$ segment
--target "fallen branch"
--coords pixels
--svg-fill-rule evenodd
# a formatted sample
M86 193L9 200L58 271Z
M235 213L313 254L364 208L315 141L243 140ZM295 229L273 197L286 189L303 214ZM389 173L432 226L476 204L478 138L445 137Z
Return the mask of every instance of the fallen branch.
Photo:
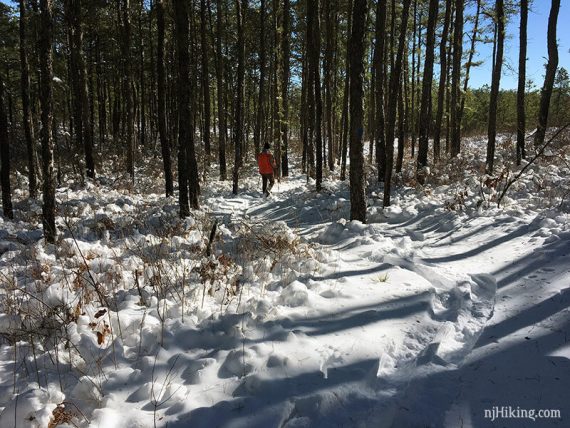
M513 184L521 177L529 166L533 164L536 159L541 156L548 145L563 131L570 125L570 123L568 123L557 130L557 132L545 143L543 145L536 153L519 172L514 178L508 181L499 198L497 202L497 207L499 207L502 200L508 190L511 186Z

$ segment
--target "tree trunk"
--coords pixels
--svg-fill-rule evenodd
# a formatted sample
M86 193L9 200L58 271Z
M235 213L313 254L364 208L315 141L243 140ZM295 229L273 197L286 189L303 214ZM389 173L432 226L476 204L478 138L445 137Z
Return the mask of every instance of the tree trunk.
M244 81L245 75L245 51L244 28L244 14L247 7L247 0L235 0L237 24L237 48L238 56L237 79L237 92L234 116L234 123L233 138L235 153L234 159L233 180L233 194L238 194L239 174L239 170L241 166L242 160L243 130Z
M158 99L157 112L158 127L161 150L163 161L163 165L165 180L165 190L166 196L173 196L174 190L172 170L171 149L167 134L166 121L166 100L165 87L166 83L165 78L164 53L165 31L164 8L163 0L156 0L156 6L157 28L157 95Z
M375 70L375 87L376 95L375 106L376 110L375 119L376 120L375 127L376 163L378 171L378 182L384 181L386 156L385 149L385 123L384 106L385 102L384 97L384 80L385 80L383 60L385 56L386 13L387 7L387 0L378 0L376 12L375 47L373 62Z
M135 119L134 110L134 101L132 75L132 70L130 54L131 50L131 34L130 11L130 0L120 0L120 7L121 39L121 52L123 64L122 77L122 91L125 104L125 141L126 151L127 171L131 178L133 185L135 172L134 169L135 144L134 133L134 123Z
M13 210L11 198L10 171L10 148L8 132L8 119L5 107L4 82L0 73L0 157L1 161L0 170L0 181L2 197L2 202L3 214L5 218L13 219Z
M351 204L350 219L366 223L366 202L365 187L366 183L364 171L363 136L363 88L364 66L364 40L367 10L367 0L355 0L352 12L352 28L349 45L350 73L350 169L350 198Z
M105 88L105 82L101 52L100 36L97 33L95 45L96 53L96 66L95 66L97 86L98 121L99 147L100 149L104 147L107 133L107 118Z
M53 23L52 0L40 0L41 19L39 44L40 58L40 85L41 119L42 124L41 133L42 166L43 184L43 196L42 219L45 239L47 243L55 243L57 232L55 224L55 185L54 162L54 143L52 134L53 120L52 90L53 70L52 53Z
M282 23L281 55L283 64L282 67L281 89L282 109L281 134L282 140L281 167L282 176L289 176L289 113L288 92L290 76L290 25L290 4L289 0L283 0Z
M201 75L202 79L204 124L203 125L203 137L205 148L205 161L206 169L208 169L210 164L211 151L210 142L210 126L211 116L209 70L209 63L208 50L207 33L206 10L206 0L200 0L200 27L201 41L202 63L202 71Z
M346 177L346 169L348 145L350 121L349 116L349 99L350 77L350 62L349 41L352 31L352 12L354 0L349 0L347 4L348 10L347 45L345 63L345 75L343 100L341 144L341 170L340 179L344 181Z
M260 0L260 14L259 31L260 37L259 41L260 45L259 58L259 85L256 123L254 131L254 146L256 154L261 151L261 137L263 125L265 120L264 113L265 91L265 80L266 58L265 30L266 10L266 0Z
M86 175L93 180L95 177L95 168L93 154L93 143L92 124L90 112L90 105L88 93L87 80L87 74L85 56L83 52L83 36L81 20L82 7L81 6L81 0L67 0L70 4L71 19L73 39L72 42L72 55L75 51L76 75L77 82L75 87L79 91L75 94L79 99L81 115L81 128L76 131L81 133L85 155L86 169Z
M496 0L495 11L497 22L497 48L493 71L490 98L489 112L488 129L488 140L486 162L486 170L487 174L492 174L494 166L494 158L496 141L496 120L498 99L503 57L505 30L505 26L504 5L503 0Z
M223 15L222 0L217 0L216 5L216 10L217 14L216 21L216 41L217 49L216 74L217 86L218 108L218 125L219 129L218 136L219 140L218 155L218 159L220 171L220 180L225 181L227 178L226 153L226 119L227 115L226 110L225 94L224 71L224 64L222 47L223 27Z
M191 128L190 105L189 57L188 48L189 38L187 0L174 0L175 29L178 70L177 82L178 132L178 171L179 193L179 205L180 217L184 218L190 214L189 197L189 175L187 158L189 150Z
M517 165L521 165L522 159L526 157L525 148L525 129L526 125L525 110L525 97L526 73L527 32L528 10L528 0L521 0L520 7L520 26L519 49L518 85L517 94L517 142L516 149Z
M537 130L535 135L534 144L536 148L540 147L544 142L547 125L550 102L556 71L558 64L558 52L556 36L556 30L558 15L560 7L560 0L552 0L548 24L547 40L548 48L548 61L546 67L546 71L544 83L541 93L540 105L538 117Z
M475 14L475 18L471 40L470 48L467 62L465 66L465 75L463 87L463 93L461 97L461 106L459 116L459 122L462 121L465 103L466 96L465 95L467 92L471 67L472 67L473 58L475 53L475 47L478 36L478 30L479 18L481 6L481 0L477 0L477 5Z
M325 39L324 72L324 82L325 104L325 117L326 139L328 150L328 154L327 163L330 171L334 170L335 157L334 155L332 121L332 94L333 90L332 86L333 64L334 34L333 8L337 2L333 0L324 1L323 9L324 7L325 31L326 34Z
M412 59L411 82L411 99L410 118L411 140L411 148L412 158L415 147L415 141L416 135L415 131L416 127L415 119L416 105L416 57L419 64L420 55L416 55L419 48L416 44L416 40L419 42L421 38L421 34L416 38L417 32L421 33L420 25L418 25L417 18L417 0L414 0L413 4L412 45Z
M460 153L461 147L461 124L460 120L461 98L461 90L460 86L462 62L463 21L463 14L464 0L455 0L455 19L453 43L453 63L452 74L451 97L451 135L450 148L451 156L456 156Z
M281 130L280 93L280 68L282 64L280 60L280 37L279 20L280 11L279 0L273 0L273 50L272 75L272 100L273 104L272 119L273 141L275 145L274 152L276 167L274 172L278 180L280 180L281 174Z
M36 155L34 137L34 131L31 113L30 102L30 84L29 69L26 44L27 42L26 34L28 22L26 5L24 0L19 1L20 18L19 23L20 45L21 89L22 95L23 125L26 143L28 172L28 185L30 198L35 199L37 195L36 160Z
M419 140L417 164L417 175L420 183L424 185L425 175L422 170L427 166L428 151L429 143L429 134L431 119L431 98L435 44L435 33L438 10L438 0L430 0L426 39L425 61L422 88L422 95L420 109L419 134Z
M442 123L444 108L445 91L447 83L446 79L447 73L447 51L446 47L451 17L451 11L452 5L451 0L446 0L446 5L444 21L441 38L440 47L440 72L438 90L438 96L437 109L434 133L434 161L438 161L440 157L441 146L440 142L441 136Z
M319 60L321 48L321 43L319 11L319 0L310 0L307 6L307 23L309 47L308 51L309 57L309 90L313 95L312 99L313 103L309 102L309 108L313 108L313 113L314 121L312 121L311 128L314 144L316 151L316 190L320 193L323 180L323 142L321 129L322 123L322 111L321 84Z
M403 4L397 54L393 69L390 75L389 98L386 120L386 165L383 204L386 207L390 205L391 180L393 169L394 143L395 126L397 107L397 101L399 90L402 69L403 57L406 40L408 18L411 0L403 0Z

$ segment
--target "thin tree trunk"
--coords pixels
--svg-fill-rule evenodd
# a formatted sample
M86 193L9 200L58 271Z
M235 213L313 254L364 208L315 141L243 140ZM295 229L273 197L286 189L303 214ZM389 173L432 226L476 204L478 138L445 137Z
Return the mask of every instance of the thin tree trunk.
M209 63L208 50L207 33L206 10L206 0L200 0L200 20L201 24L200 28L201 38L202 66L202 78L204 123L203 130L203 137L205 148L205 153L206 157L205 161L206 169L208 169L210 164L211 151L210 142L210 126L211 116L209 70Z
M235 151L233 175L233 194L238 194L239 176L239 171L241 166L242 160L243 130L243 114L244 92L245 64L245 51L244 28L244 14L247 7L247 0L235 0L237 24L237 48L238 56L237 79L237 92L234 116L234 123L233 138Z
M27 53L27 40L26 33L28 24L26 4L24 0L19 0L20 19L19 24L20 46L21 87L22 95L23 125L26 143L28 172L28 185L30 198L35 199L37 196L36 159L34 131L30 105L30 81L28 60Z
M282 111L281 132L282 142L281 165L281 172L283 176L289 176L289 113L288 92L290 76L290 15L290 4L289 0L283 0L282 24L281 54L283 63L282 68L281 96L282 102Z
M167 136L166 121L166 110L165 87L166 83L165 79L164 52L165 33L164 6L163 0L156 0L157 32L157 94L158 98L157 113L158 127L161 150L163 161L163 165L165 180L165 190L166 196L173 196L174 192L171 152L171 146Z
M5 218L13 219L13 210L11 196L10 173L10 145L8 131L8 119L5 107L4 82L0 73L0 157L1 161L0 168L0 179L2 198L2 202L3 214Z
M462 62L463 19L463 14L464 0L455 0L455 19L453 43L453 61L452 74L451 97L451 118L450 123L451 127L450 146L451 156L455 157L460 153L461 147L461 124L460 120L461 98L461 90L460 85Z
M354 0L349 0L347 4L348 8L348 21L347 34L348 34L347 41L347 45L345 63L345 76L343 100L342 121L342 127L341 144L342 148L341 153L341 170L340 179L344 181L346 177L346 170L349 134L350 123L349 116L349 99L350 77L350 58L348 46L349 46L348 41L352 32L352 12Z
M144 67L144 44L145 40L143 37L142 16L144 9L144 0L141 0L138 17L138 24L139 38L138 42L139 54L139 79L140 91L139 112L140 122L139 136L140 146L144 147L146 143L146 89Z
M261 138L262 130L265 118L264 115L265 89L266 50L265 33L266 7L266 0L260 0L260 12L259 33L260 37L259 41L260 45L259 58L259 84L258 99L256 123L254 131L254 146L256 154L261 151Z
M386 119L386 165L384 189L383 205L386 207L390 205L391 182L393 169L394 143L395 126L397 107L397 99L399 91L401 73L402 69L403 57L406 39L408 18L411 0L403 0L403 5L401 19L397 54L393 69L390 75L389 100Z
M495 11L497 22L497 48L493 71L490 98L489 112L488 129L488 138L486 162L486 170L487 174L492 174L494 166L494 158L496 141L496 124L497 108L502 65L503 61L503 57L505 30L505 26L504 5L503 0L496 0Z
M320 30L319 1L315 0L313 39L312 52L311 56L313 63L313 81L315 108L314 137L316 152L316 190L321 191L323 172L323 148L324 150L322 135L322 103L320 79L320 52L321 48L320 37Z
M135 145L134 126L135 117L134 112L134 101L132 77L132 71L130 55L131 47L131 34L130 11L130 0L120 0L120 7L121 37L121 52L123 64L122 85L122 89L125 105L125 141L126 151L127 171L131 178L132 183L134 184L134 178L135 174L134 167Z
M219 129L218 136L218 159L220 171L220 180L225 181L227 178L226 153L226 119L227 115L226 110L225 94L224 71L224 63L222 47L223 27L223 15L222 0L217 0L216 5L216 40L217 50L216 73L217 86L218 106L218 125Z
M422 170L427 166L428 162L429 134L431 119L431 98L435 44L435 33L438 10L438 0L430 0L429 5L429 12L426 39L426 50L422 89L422 94L420 110L419 133L419 140L417 164L417 175L420 183L424 185L425 175Z
M525 129L526 125L525 110L525 97L526 73L527 32L528 10L528 0L521 0L520 7L520 27L519 50L518 85L517 94L517 143L516 147L517 165L520 165L523 158L526 158L525 147Z
M376 110L375 119L376 120L375 127L376 163L378 171L378 182L384 181L386 156L385 149L385 117L384 106L385 102L384 97L384 79L385 81L383 58L384 60L386 50L385 45L386 21L387 0L377 0L376 18L375 39L376 44L373 62L375 69L375 77L376 81L375 85L376 97L375 106Z
M363 92L364 58L364 40L367 10L367 0L355 0L352 12L352 29L350 39L350 114L351 118L350 123L350 194L351 208L350 219L366 223L366 204L363 143Z
M190 140L191 125L190 108L189 56L188 49L189 36L188 23L188 13L186 0L174 0L176 48L178 67L177 85L178 123L178 171L179 193L179 203L180 217L184 218L190 214L188 182L189 184L189 175L187 157Z
M440 72L438 90L437 110L434 133L434 161L438 161L440 157L441 146L440 144L444 107L445 91L447 83L446 79L447 75L447 50L446 48L451 17L451 11L452 5L451 0L446 0L446 5L444 21L440 44Z
M556 29L560 5L560 0L552 0L548 24L547 40L548 48L548 61L546 67L546 71L544 83L541 93L540 105L538 117L537 130L535 134L534 144L536 148L540 147L544 142L547 125L550 102L556 71L558 64L558 52L556 36Z
M53 23L52 0L40 0L41 19L39 45L40 57L40 85L41 119L42 124L41 137L43 184L43 196L42 219L45 239L47 243L55 243L57 232L55 224L55 185L54 162L54 143L52 134L53 120L52 89L53 71L52 52L53 30Z
M273 48L272 75L272 97L271 97L273 105L272 116L272 133L275 146L274 152L276 163L275 174L278 180L280 180L281 174L281 129L280 102L279 97L281 93L280 90L280 68L282 64L280 60L280 39L279 20L280 11L279 0L273 0Z
M334 171L334 155L332 121L332 94L333 90L332 86L334 37L334 31L333 8L337 2L333 0L324 1L325 30L326 34L324 64L324 81L325 103L325 116L326 138L328 149L328 166L330 171Z
M421 22L418 26L417 17L417 0L414 0L413 5L413 10L412 53L411 89L411 109L410 119L412 158L414 150L416 134L415 132L416 126L415 120L416 104L416 62L420 63L420 55L417 54L419 47L415 44L417 39L418 44L421 38L421 34L416 38L416 34L420 33Z
M465 66L465 75L463 89L463 94L461 97L461 107L459 115L459 121L462 121L465 103L465 95L467 92L470 74L470 70L472 66L473 59L475 52L475 47L478 36L478 30L479 18L481 6L481 0L477 0L477 5L475 14L475 18L471 40L471 43L467 62Z

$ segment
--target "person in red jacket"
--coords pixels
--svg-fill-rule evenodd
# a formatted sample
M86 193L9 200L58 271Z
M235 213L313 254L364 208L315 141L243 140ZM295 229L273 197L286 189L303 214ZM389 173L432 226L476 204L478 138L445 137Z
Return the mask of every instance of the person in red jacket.
M265 143L264 147L262 152L257 155L257 160L259 168L259 172L262 177L262 191L265 196L269 196L272 188L274 184L274 171L277 166L274 157L270 151L270 147L269 143Z

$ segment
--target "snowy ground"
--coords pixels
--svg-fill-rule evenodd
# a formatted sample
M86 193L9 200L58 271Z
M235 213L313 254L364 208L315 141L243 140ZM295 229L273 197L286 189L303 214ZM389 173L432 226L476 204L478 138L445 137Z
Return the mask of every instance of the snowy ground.
M121 183L107 178L85 188L72 185L59 189L61 241L57 248L44 245L37 229L41 206L22 197L16 205L17 222L5 222L0 232L2 296L0 366L0 427L57 426L124 427L168 426L173 427L515 427L570 426L570 408L567 397L570 380L570 216L564 199L570 173L567 166L531 168L531 173L513 187L504 207L496 208L496 189L461 164L479 167L469 152L455 168L434 172L437 176L427 188L415 188L405 174L397 179L399 187L391 208L381 210L380 189L371 185L368 225L349 221L348 184L330 181L319 195L300 175L282 180L268 199L260 197L260 180L252 172L238 196L231 195L228 183L212 182L205 191L203 209L184 221L178 220L176 202L151 191L139 194L121 188ZM503 406L527 410L558 409L562 417L547 419L486 419L484 411ZM219 222L210 257L206 256L208 237L214 220Z

